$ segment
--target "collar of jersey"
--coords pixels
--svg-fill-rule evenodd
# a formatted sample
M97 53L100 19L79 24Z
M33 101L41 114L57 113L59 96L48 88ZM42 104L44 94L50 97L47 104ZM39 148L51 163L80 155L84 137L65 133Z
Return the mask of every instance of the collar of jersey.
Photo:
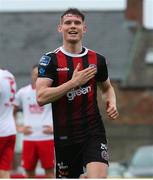
M60 49L65 55L73 57L81 57L87 54L88 53L88 49L85 47L84 46L85 50L84 52L80 54L76 54L70 53L64 50L64 49L61 45Z

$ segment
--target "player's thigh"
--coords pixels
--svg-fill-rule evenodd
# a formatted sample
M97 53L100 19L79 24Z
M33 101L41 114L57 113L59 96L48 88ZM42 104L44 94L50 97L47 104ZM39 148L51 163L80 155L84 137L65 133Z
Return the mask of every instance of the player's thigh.
M88 163L86 166L86 171L87 171L86 173L88 178L105 178L107 177L108 165L104 163L100 162L90 162L92 163Z
M10 178L10 172L6 170L0 170L0 178L8 178L6 179Z
M82 144L80 147L80 144L76 144L78 145L74 145L62 147L56 147L56 177L59 178L79 178L80 174L84 173L83 172L83 168L82 153Z
M37 145L39 157L41 164L44 169L49 169L54 168L55 155L54 154L54 141L52 140L45 140L37 142Z
M31 171L35 169L38 159L38 154L36 145L35 141L31 141L25 140L23 142L22 158L22 165L26 170Z

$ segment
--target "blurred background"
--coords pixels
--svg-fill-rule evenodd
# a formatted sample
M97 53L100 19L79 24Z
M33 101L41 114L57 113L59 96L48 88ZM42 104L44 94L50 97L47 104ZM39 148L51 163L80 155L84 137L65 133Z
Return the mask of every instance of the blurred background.
M62 44L62 39L56 31L60 16L63 11L69 7L75 7L83 10L86 16L86 23L88 27L87 32L84 38L84 45L105 55L108 61L108 68L111 80L115 88L120 116L117 121L112 121L108 120L104 112L105 106L101 106L102 101L99 93L98 99L99 105L105 124L107 131L108 143L110 154L110 168L109 177L153 177L153 19L153 0L62 0L0 0L0 67L8 69L15 75L18 89L30 83L30 75L33 64L38 63L42 55L47 52L54 50ZM20 165L20 158L22 147L22 135L18 134L16 146L16 151L14 161L14 168L12 172L17 172L24 173ZM19 114L18 119L22 124L22 114ZM136 150L138 154L133 161L132 159ZM38 168L38 174L43 173L40 166ZM141 171L146 168L145 172Z

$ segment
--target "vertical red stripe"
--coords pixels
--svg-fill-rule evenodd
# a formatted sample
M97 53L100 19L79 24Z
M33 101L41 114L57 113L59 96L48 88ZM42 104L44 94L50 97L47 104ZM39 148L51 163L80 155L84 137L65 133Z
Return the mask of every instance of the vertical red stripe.
M89 50L88 53L88 61L89 65L92 64L98 65L97 64L97 58L96 53Z
M96 85L95 82L96 84L95 78L92 78L89 82L91 87L91 91L92 92L88 93L88 103L89 101L88 107L89 109L86 111L90 113L95 113L93 112L94 110L94 106L93 108L94 104L95 99L94 99L96 91L95 93L94 90ZM93 64L97 66L97 57L95 52L89 50L88 53L88 62L89 66L91 64Z
M80 57L75 57L73 58L73 62L74 70L79 63L80 63L80 69L78 70L82 70L83 69L83 65L82 60L84 60Z
M76 108L77 109L81 109L82 103L82 96L76 96L73 101L74 102L73 105L73 113L74 111L72 119L76 119L80 120L80 118L81 114L75 113ZM74 57L73 60L73 64L74 70L78 64L79 62L80 64L80 69L78 70L82 70L83 69L83 65L82 60L84 60L80 57ZM76 87L78 88L75 88L76 91L79 87ZM79 112L81 113L81 110L78 110L80 111L76 111Z
M63 68L67 68L67 60L65 55L60 51L57 54L57 64L58 68L57 66L58 74L58 86L66 82L67 82L68 78L68 71L64 71L60 70ZM58 104L56 108L57 112L56 110L55 122L57 117L60 122L60 128L65 127L67 119L66 120L66 115L65 113L67 112L63 111L66 108L61 109L61 107L67 107L67 101L66 96L63 96L58 102ZM59 132L63 132L63 130L61 129L59 129ZM59 115L59 111L60 109L60 113Z
M89 51L88 56L88 63L89 65L92 64L97 66L97 57L95 52ZM91 84L93 85L91 86L95 85L95 78L93 78L90 80L90 84ZM93 87L92 87L92 88L93 88Z

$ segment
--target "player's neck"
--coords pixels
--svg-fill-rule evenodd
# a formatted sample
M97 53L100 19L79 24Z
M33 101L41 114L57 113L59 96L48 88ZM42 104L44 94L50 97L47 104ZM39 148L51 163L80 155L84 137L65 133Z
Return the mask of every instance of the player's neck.
M32 89L36 89L36 84L34 83L31 84Z
M82 44L80 43L76 44L72 44L68 43L70 44L64 43L63 45L63 49L68 52L70 52L68 53L78 54L82 52Z

